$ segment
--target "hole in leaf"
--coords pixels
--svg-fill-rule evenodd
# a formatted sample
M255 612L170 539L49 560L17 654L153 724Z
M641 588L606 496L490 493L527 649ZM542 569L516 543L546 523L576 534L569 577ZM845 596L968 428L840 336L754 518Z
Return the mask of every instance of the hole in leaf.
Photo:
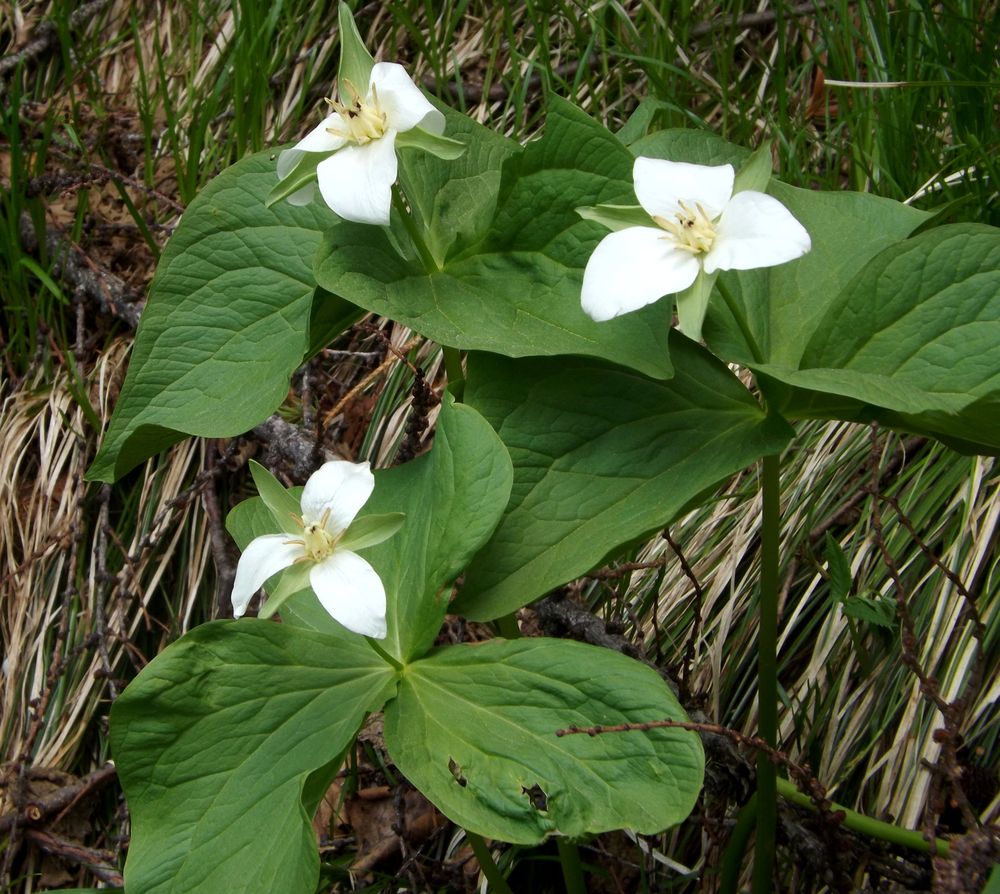
M449 757L448 766L449 771L461 787L464 787L468 785L466 778L463 776L461 767L453 758Z
M540 786L536 783L529 788L522 786L522 793L528 796L531 806L537 810L542 811L547 811L547 795Z

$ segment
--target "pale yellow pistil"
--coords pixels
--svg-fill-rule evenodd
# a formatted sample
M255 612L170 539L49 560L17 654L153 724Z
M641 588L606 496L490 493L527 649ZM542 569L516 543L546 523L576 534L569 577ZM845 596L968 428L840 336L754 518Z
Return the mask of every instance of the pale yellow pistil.
M294 562L319 562L328 557L334 552L339 538L329 533L326 529L326 525L331 511L327 509L319 522L307 522L295 515L295 520L303 529L303 537L285 542L302 546L305 554L297 558Z
M693 210L685 202L679 201L680 211L676 212L674 221L658 216L652 217L655 223L669 233L677 247L693 254L704 254L711 250L717 235L712 220L700 203L696 203Z
M349 81L345 81L345 87L353 98L349 105L335 99L327 99L327 102L340 118L340 126L327 128L327 132L360 146L381 138L387 130L387 118L380 105L375 87L371 87L371 103L363 101L359 93Z

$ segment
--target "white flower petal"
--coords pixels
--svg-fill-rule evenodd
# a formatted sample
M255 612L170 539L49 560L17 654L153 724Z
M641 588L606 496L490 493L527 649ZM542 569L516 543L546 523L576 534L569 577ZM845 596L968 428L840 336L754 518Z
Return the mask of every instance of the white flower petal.
M345 220L374 225L388 225L390 221L391 188L397 177L397 161L395 153L395 131L389 129L384 136L362 146L348 144L317 166L317 178L320 190L328 206Z
M257 537L249 543L239 559L231 597L235 617L239 618L244 614L251 598L271 576L293 564L300 557L304 555L303 545L289 542L289 534L276 534Z
M699 271L699 263L692 254L676 248L673 242L663 230L651 227L631 227L610 234L601 241L589 259L584 275L581 300L584 311L595 320L604 321L650 304L664 295L681 291L693 283Z
M388 127L398 132L404 132L417 126L436 134L442 134L445 128L445 119L443 114L434 107L410 78L402 66L395 63L380 62L375 64L372 70L369 88L375 87L379 103L387 118Z
M345 131L339 113L333 113L326 118L295 145L292 149L304 152L330 152L338 149L345 145L347 141L344 137L330 132L331 129L341 132Z
M383 584L372 566L365 560L356 554L347 550L338 550L310 570L310 583L325 610L336 620L349 630L363 635L381 639L386 636L386 596Z
M329 533L336 536L345 531L373 492L375 481L368 462L357 464L346 461L336 460L326 463L310 476L303 491L301 502L303 519L307 522L319 522L329 510L326 529Z
M635 193L641 205L650 215L660 216L670 220L680 210L679 201L684 202L690 207L699 202L711 218L718 216L726 206L732 195L735 173L732 165L708 166L642 157L634 161L633 172Z
M763 193L745 190L733 196L716 225L716 241L704 261L705 271L710 274L716 270L749 269L773 266L798 258L810 250L811 242L808 232L779 201Z

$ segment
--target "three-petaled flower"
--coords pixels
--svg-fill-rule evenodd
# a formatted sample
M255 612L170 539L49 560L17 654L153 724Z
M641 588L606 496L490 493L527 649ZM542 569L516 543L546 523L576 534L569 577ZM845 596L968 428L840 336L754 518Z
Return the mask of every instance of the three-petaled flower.
M250 542L240 558L233 587L232 601L235 618L242 617L254 593L274 574L294 565L309 565L309 584L327 612L347 629L370 637L383 638L386 634L386 594L379 576L366 560L340 544L359 511L372 494L375 482L367 462L357 464L345 461L329 461L308 479L301 497L301 515L295 517L296 534L274 534L259 536Z
M667 294L682 293L694 284L702 271L709 276L720 270L742 270L783 264L808 252L812 246L808 232L780 202L765 193L747 190L733 194L735 172L731 165L707 166L641 157L633 165L634 189L640 204L651 219L651 226L631 226L606 235L588 260L584 275L581 300L584 311L598 322L644 307ZM700 338L701 320L696 314L686 334ZM682 331L685 322L679 303Z
M287 178L308 153L328 155L316 167L317 184L327 205L343 219L366 224L389 225L392 199L391 189L397 178L396 136L418 127L432 134L441 135L445 128L445 116L432 106L398 63L379 62L373 65L367 84L356 85L348 81L341 81L338 98L328 100L331 113L295 146L280 153L277 164L278 179ZM305 204L311 200L315 184L309 184L288 197L292 204Z

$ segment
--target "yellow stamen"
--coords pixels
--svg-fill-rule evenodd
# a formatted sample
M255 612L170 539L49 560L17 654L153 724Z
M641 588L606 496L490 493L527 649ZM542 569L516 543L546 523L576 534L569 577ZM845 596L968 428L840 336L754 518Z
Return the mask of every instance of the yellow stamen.
M692 210L684 201L677 201L681 210L676 212L674 221L658 216L653 217L654 222L671 236L677 248L696 254L704 254L711 250L717 235L713 222L702 205L696 202Z
M387 118L380 105L376 88L372 85L370 102L366 102L352 83L345 79L344 86L351 99L350 104L336 99L327 99L327 102L340 119L340 124L327 128L327 132L360 146L381 138L387 129Z

